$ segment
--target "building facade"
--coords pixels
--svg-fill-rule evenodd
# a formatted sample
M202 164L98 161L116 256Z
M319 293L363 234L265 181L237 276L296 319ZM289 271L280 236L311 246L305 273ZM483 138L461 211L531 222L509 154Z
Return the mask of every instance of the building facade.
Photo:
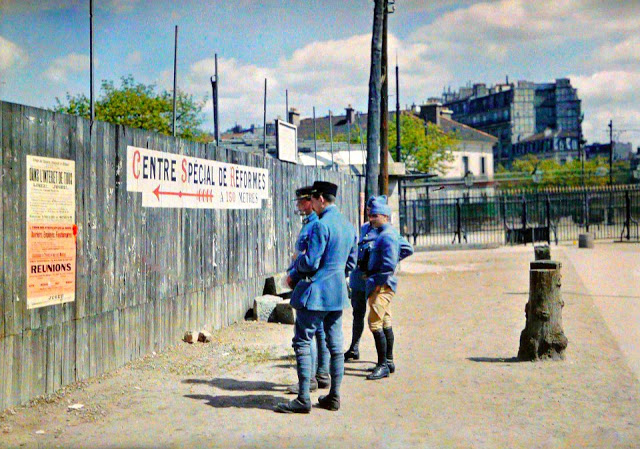
M443 94L443 105L452 111L452 119L497 137L498 141L494 154L496 163L508 164L519 155L515 151L514 145L530 137L543 132L547 129L581 135L581 102L577 95L577 89L572 87L569 79L563 78L551 83L535 83L527 81L509 82L488 87L484 84L475 84L471 87L462 88L455 92L448 91Z

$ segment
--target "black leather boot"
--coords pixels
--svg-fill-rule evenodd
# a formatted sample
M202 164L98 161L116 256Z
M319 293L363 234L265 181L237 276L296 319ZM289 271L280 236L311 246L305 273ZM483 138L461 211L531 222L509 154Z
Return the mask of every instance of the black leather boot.
M311 407L310 401L303 401L299 398L297 398L288 402L280 403L275 406L274 411L280 413L301 413L306 414L310 413Z
M347 362L354 360L359 360L360 356L359 355L359 351L357 347L357 346L354 348L350 348L344 355L344 361Z
M340 397L330 394L319 397L318 404L319 407L328 410L335 411L339 410L340 406Z
M387 361L386 357L387 351L387 347L385 333L381 330L373 332L376 348L378 355L378 362L372 373L365 378L368 380L376 380L384 378L389 376L389 369L387 365Z
M387 364L390 373L395 373L395 367L393 355L394 335L393 331L391 327L383 329L385 336L387 344L386 356L387 360Z

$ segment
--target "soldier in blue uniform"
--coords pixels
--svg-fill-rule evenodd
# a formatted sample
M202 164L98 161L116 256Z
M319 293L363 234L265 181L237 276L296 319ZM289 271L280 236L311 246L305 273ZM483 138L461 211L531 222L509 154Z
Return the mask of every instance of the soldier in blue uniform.
M397 288L397 280L395 273L400 257L400 246L398 238L398 232L388 223L391 212L388 205L380 202L374 202L369 213L370 224L377 230L378 234L374 241L368 263L367 270L366 290L367 300L370 308L368 323L374 337L378 359L377 363L372 373L366 377L369 381L388 377L390 373L395 371L395 365L393 361L393 354L394 336L391 321L390 307Z
M300 215L304 217L302 227L295 245L295 254L292 263L287 271L290 276L296 276L297 274L294 268L297 258L306 253L309 243L310 233L314 223L318 220L318 216L313 209L311 201L312 189L311 185L296 190L296 206ZM315 344L311 343L312 371L313 375L310 381L310 391L314 391L320 388L327 388L330 386L329 367L329 360L330 356L326 344L324 330L321 324L317 330L315 336ZM287 389L287 393L298 394L299 390L299 383L291 384ZM292 282L296 283L300 280L298 275Z
M360 238L358 244L358 260L356 268L350 273L349 284L351 291L351 302L353 310L353 317L352 338L350 346L345 355L345 362L353 360L359 360L360 356L359 351L359 344L364 328L364 322L367 305L367 298L365 290L366 272L372 246L378 234L378 229L374 228L370 222L366 222L361 226L360 233ZM413 254L413 249L410 243L397 232L400 249L399 259L401 260ZM381 196L373 196L368 199L366 205L367 216L369 216L372 206L376 203L380 203L387 204L387 197L383 195Z
M342 215L334 204L338 186L329 182L316 181L313 186L312 205L319 218L312 226L309 242L306 253L297 258L294 268L288 279L291 286L296 276L301 279L295 286L290 303L297 310L293 345L296 355L299 389L298 397L291 401L277 405L275 411L283 413L309 413L311 409L309 386L311 374L311 360L310 351L311 341L321 323L325 331L328 349L331 355L330 367L331 383L329 394L319 397L318 406L330 410L338 410L340 406L340 387L344 372L344 363L342 325L342 310L348 306L348 297L345 276L355 267L357 237L353 225Z

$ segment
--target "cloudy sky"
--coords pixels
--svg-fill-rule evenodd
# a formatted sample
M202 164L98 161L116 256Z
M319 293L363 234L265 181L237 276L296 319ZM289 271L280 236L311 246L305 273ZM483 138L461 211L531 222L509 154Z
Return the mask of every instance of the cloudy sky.
M96 79L116 80L131 73L136 80L169 89L172 85L174 24L179 26L178 87L201 99L210 97L209 77L213 74L215 52L219 59L222 129L238 124L262 124L263 79L268 78L268 119L285 115L285 89L289 89L289 104L298 108L304 116L310 116L314 105L318 115L343 112L348 104L366 112L373 8L372 0L234 0L184 1L156 0L94 0ZM432 96L439 96L445 86L454 89L472 82L494 83L524 79L541 83L568 76L583 101L585 137L590 141L608 141L607 124L611 118L620 140L640 145L640 0L529 0L472 1L466 0L397 0L396 11L389 19L389 61L400 60L401 105L420 103ZM89 0L0 0L0 99L48 108L67 93L89 93ZM211 128L211 100L207 102L206 127Z

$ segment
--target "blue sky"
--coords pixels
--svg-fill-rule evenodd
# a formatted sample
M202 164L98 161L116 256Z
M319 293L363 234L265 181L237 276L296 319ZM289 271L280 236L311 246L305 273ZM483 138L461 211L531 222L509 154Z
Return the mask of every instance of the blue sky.
M339 115L349 103L366 112L373 5L371 0L334 1L238 0L234 1L94 0L96 79L116 80L131 73L136 80L170 89L172 85L174 24L179 26L178 84L181 89L207 100L205 126L211 128L210 83L214 53L218 53L221 79L220 101L223 129L236 124L262 123L262 91L265 76L269 84L268 119L285 115L285 89L289 89L289 105L298 108L303 116L310 116L314 105L318 115L326 115L330 109ZM585 135L589 141L607 141L607 122L612 118L618 139L640 145L640 1L548 0L453 1L399 0L389 22L391 60L397 52L401 71L401 105L422 102L441 93L444 86L454 89L471 82L499 83L508 75L510 80L548 81L569 76L583 101ZM0 0L0 99L44 107L54 106L56 97L89 91L89 0Z

